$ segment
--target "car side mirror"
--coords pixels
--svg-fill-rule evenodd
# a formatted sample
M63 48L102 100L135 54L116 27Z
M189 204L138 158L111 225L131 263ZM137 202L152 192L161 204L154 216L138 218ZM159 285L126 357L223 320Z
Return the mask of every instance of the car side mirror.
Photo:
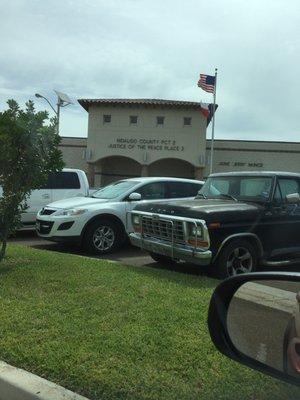
M294 193L286 195L286 202L289 204L299 204L300 202L300 197L299 193Z
M293 384L300 385L300 273L269 273L257 273L238 275L222 282L215 290L210 303L208 319L209 330L212 340L219 351L228 357L251 368Z
M131 201L140 201L142 198L141 194L136 192L131 193L128 197L128 200Z

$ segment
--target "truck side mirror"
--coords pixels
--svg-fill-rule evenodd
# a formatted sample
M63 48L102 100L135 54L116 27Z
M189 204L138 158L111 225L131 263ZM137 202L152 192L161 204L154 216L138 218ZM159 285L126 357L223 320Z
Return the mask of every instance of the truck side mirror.
M299 204L300 202L300 197L299 193L294 193L286 195L286 202L289 204Z
M140 201L142 198L141 194L136 192L131 193L128 197L128 200L131 201Z
M217 349L228 357L251 368L293 384L300 386L300 273L272 273L257 273L238 275L222 282L216 289L211 299L208 320L210 335Z

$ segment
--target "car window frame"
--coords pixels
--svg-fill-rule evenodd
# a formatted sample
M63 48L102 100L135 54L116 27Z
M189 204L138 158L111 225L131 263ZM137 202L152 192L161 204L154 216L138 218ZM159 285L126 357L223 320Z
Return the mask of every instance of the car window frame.
M177 181L173 180L171 181L167 181L166 184L167 189L165 195L167 195L169 194L170 188L169 190L169 185L175 184L188 185L194 185L199 187L195 195L194 195L176 196L168 197L165 196L165 199L173 199L182 198L182 199L190 197L196 197L198 192L200 191L203 186L203 184L195 182L185 181Z
M130 201L129 198L129 196L133 193L141 193L138 191L146 186L159 183L159 184L163 184L165 186L164 191L164 197L163 197L156 199L145 199L142 197L140 201L148 201L161 200L166 199L166 194L167 190L165 184L168 182L166 181L155 181L151 182L148 182L141 185L135 188L129 193L124 197L123 201Z

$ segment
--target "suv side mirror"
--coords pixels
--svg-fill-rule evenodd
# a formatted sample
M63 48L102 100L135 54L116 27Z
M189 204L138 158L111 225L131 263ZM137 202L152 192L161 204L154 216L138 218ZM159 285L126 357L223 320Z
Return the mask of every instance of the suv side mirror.
M238 275L222 282L216 289L211 299L208 318L209 329L212 340L219 351L231 359L279 379L300 386L300 273L275 273L269 272Z
M128 200L131 201L140 201L142 198L141 194L136 192L131 193L128 197Z
M294 193L286 195L286 202L289 204L299 204L300 202L300 197L299 193Z

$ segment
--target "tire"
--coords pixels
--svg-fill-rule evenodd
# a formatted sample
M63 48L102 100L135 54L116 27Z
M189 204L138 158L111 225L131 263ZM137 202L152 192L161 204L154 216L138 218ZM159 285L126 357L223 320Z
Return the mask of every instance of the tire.
M217 278L224 279L238 274L254 272L257 268L257 262L258 260L255 247L247 240L234 240L225 245L222 249L215 262L213 266L213 273ZM247 257L243 259L240 257Z
M88 253L99 255L102 255L111 253L120 247L124 242L126 238L125 232L123 227L115 221L105 218L99 219L91 223L87 228L84 235L83 242L83 246Z
M163 265L165 264L166 265L175 264L176 262L176 260L175 260L170 257L166 256L156 253L150 253L151 258L155 261Z

